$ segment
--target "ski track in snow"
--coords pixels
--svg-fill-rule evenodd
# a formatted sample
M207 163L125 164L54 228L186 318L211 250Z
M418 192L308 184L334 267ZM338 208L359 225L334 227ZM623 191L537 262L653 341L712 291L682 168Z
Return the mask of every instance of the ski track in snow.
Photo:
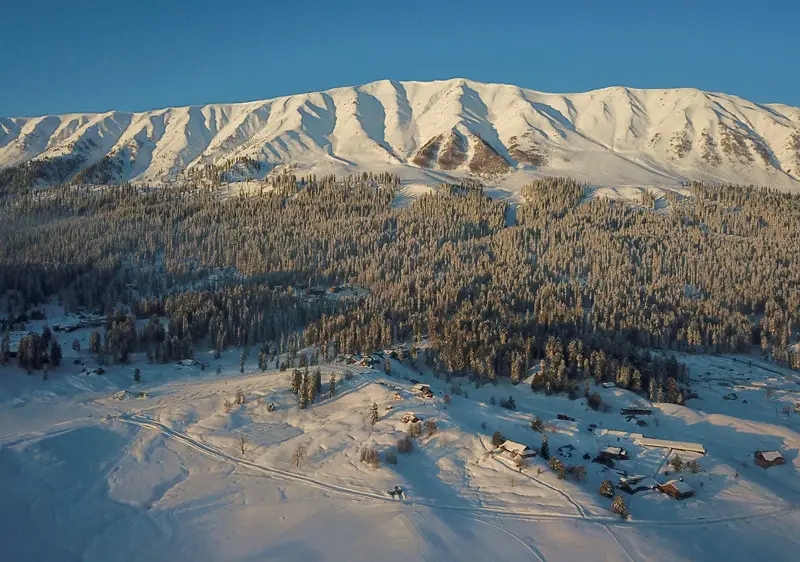
M436 509L442 509L479 515L488 515L530 521L581 520L608 526L693 527L699 524L719 524L737 521L748 521L776 517L800 510L798 506L783 507L756 513L742 514L716 518L703 518L672 521L644 520L623 520L607 517L588 516L582 508L570 498L571 502L578 508L580 514L574 515L537 512L528 512L483 506L462 506L442 504L426 500L404 500L400 503L409 506L420 506ZM133 414L123 414L107 418L135 425L161 433L211 457L279 479L305 485L358 499L385 502L397 502L381 494L330 483L283 469L259 464L230 455L155 420Z

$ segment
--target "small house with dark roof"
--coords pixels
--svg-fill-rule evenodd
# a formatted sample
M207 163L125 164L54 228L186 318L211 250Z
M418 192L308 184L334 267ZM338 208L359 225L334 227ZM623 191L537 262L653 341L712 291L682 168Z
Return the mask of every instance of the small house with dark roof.
M506 453L512 458L522 457L523 458L528 458L536 456L536 451L530 448L526 445L508 440L506 440L497 448Z
M766 469L773 466L784 464L785 460L781 453L777 451L756 451L754 454L754 461L756 465Z
M682 480L671 480L658 486L658 490L678 500L682 500L696 495L694 489Z

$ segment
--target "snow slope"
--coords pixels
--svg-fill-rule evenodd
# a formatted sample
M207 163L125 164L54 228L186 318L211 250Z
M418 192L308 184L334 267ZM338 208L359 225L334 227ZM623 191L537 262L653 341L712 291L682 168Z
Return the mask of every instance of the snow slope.
M588 409L585 400L531 393L529 383L473 386L465 379L437 380L429 370L392 360L390 375L341 363L322 366L323 392L331 372L337 377L337 393L300 410L290 388L290 372L258 371L251 356L240 375L238 350L225 351L218 362L208 352L197 355L210 367L149 364L137 353L131 365L107 366L105 375L79 373L83 366L95 367L94 357L84 349L91 329L80 329L64 337L81 341L84 352L65 347L65 362L44 381L13 366L3 368L0 395L0 559L5 560L397 560L441 560L636 561L792 559L800 522L800 428L797 416L780 413L800 400L796 374L749 357L683 355L699 397L686 406L647 404L631 391L596 387L609 411ZM631 457L616 467L664 482L674 451L644 447L586 431L590 423L609 429L638 432L663 439L703 442L707 455L681 454L685 460L698 459L702 471L680 473L698 494L680 503L652 490L625 496L633 517L624 521L609 512L610 501L596 493L602 479L618 480L612 469L582 459L605 445L626 446ZM566 443L576 447L565 463L586 465L586 481L560 480L538 456L523 471L492 452L491 435L495 431L538 450L542 436L529 427L533 415L543 418L553 456ZM374 470L360 461L360 449L373 446L385 457L407 429L401 418L408 411L438 424L438 433L415 439L413 452ZM787 464L765 470L753 465L752 454L756 449L783 451ZM654 408L645 428L619 414L618 409L638 404ZM431 400L413 396L411 377L430 384L435 396ZM398 484L408 493L404 501L391 500L384 492ZM493 398L514 396L517 411L502 409ZM223 404L240 390L247 399L227 412ZM371 402L379 404L379 420L370 425L368 413ZM298 467L292 457L300 445L307 451ZM142 383L132 384L132 369L141 368ZM575 421L557 420L558 413L574 417ZM132 393L118 400L120 388ZM736 401L723 398L733 390Z
M23 118L0 118L0 168L43 159L61 168L65 181L84 169L86 181L132 181L158 184L185 178L187 171L210 164L225 168L246 157L261 165L246 172L243 179L258 179L278 165L293 165L298 174L389 170L414 183L431 184L446 178L472 176L516 185L531 177L556 174L569 175L599 186L676 186L687 180L725 181L800 190L800 109L782 105L760 105L734 96L691 89L645 90L616 87L575 94L549 94L512 86L456 79L431 82L380 81L364 85L238 104L216 104L133 113L76 114Z

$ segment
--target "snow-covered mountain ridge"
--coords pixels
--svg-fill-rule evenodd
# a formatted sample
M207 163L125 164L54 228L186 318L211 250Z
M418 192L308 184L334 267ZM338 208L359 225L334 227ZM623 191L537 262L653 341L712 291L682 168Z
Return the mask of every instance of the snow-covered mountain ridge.
M224 181L261 178L275 168L293 167L298 174L391 171L416 181L435 182L448 177L473 176L498 182L544 175L568 175L599 185L677 185L686 180L725 181L800 190L800 108L777 104L757 104L735 96L689 89L644 90L616 87L575 94L549 94L512 86L455 79L432 82L377 81L369 84L245 103L205 105L129 113L72 114L25 118L0 118L0 168L8 169L28 163L33 179L40 184L65 181L161 183L224 173Z

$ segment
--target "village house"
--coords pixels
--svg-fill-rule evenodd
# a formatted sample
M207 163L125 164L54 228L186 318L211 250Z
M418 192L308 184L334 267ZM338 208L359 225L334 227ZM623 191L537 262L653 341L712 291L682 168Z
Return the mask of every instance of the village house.
M642 439L644 436L640 433L625 431L615 430L603 428L594 428L594 434L599 437L605 436L608 437L617 437L618 439L623 438L630 440L634 440Z
M766 469L773 466L784 464L785 460L781 453L777 451L756 451L754 454L754 461L756 465Z
M428 384L417 383L412 387L412 391L419 396L427 398L432 398L433 394Z
M536 451L531 449L525 445L520 443L514 442L510 440L505 440L499 447L500 450L504 452L513 459L520 457L523 458L528 458L536 456Z
M624 416L647 415L651 415L653 410L646 408L626 407L621 409L620 413Z
M610 446L606 446L601 450L600 455L601 458L611 460L624 460L628 459L628 454L626 449L618 447Z
M657 483L652 478L641 475L634 475L630 476L624 476L620 477L617 487L627 493L632 495L642 491L652 490L657 488Z
M684 481L682 480L671 480L663 484L658 486L658 490L678 500L685 499L695 495L695 490Z

